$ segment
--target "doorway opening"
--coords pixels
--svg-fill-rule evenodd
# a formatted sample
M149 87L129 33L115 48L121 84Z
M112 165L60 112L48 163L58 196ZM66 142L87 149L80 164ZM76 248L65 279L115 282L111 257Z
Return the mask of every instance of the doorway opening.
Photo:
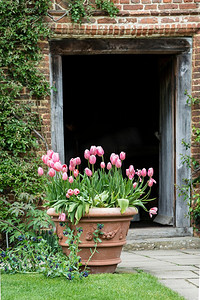
M68 162L71 157L80 156L83 163L83 168L88 166L83 157L84 150L92 145L101 145L105 151L105 161L109 162L109 157L112 152L119 153L125 150L127 157L124 164L127 169L131 163L137 169L154 167L154 177L157 183L152 189L151 196L157 199L150 203L148 208L154 206L158 206L159 190L159 149L160 143L159 139L160 91L160 75L161 63L166 55L102 54L97 55L70 55L62 57L63 91L64 142L65 148L65 161ZM140 209L140 221L144 222L149 221L149 214Z

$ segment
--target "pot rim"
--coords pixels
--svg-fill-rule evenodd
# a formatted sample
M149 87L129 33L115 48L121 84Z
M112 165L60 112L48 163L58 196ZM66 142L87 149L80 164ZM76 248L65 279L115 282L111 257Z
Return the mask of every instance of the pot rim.
M138 212L137 208L133 207L128 207L124 213L122 215L120 211L121 209L117 207L113 208L91 208L89 209L89 213L87 213L84 215L84 219L86 217L97 217L110 216L114 217L127 216L132 216L137 214ZM47 210L47 214L50 216L54 217L58 217L59 215L60 214L56 213L55 208L50 208Z

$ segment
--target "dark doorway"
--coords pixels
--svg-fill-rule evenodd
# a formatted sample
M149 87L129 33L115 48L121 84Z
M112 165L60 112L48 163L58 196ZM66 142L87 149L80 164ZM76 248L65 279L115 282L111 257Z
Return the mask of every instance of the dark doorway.
M159 171L159 141L158 137L159 127L159 56L153 55L107 55L83 55L63 56L63 89L65 158L67 163L71 157L80 156L84 163L83 152L92 145L101 145L105 151L105 160L109 162L109 157L112 152L119 153L124 150L127 154L125 165L127 168L131 163L137 169L153 167L155 171L155 179L157 183L153 190L152 196L158 199ZM147 214L141 211L140 218L145 219L149 218ZM149 206L157 205L157 200L155 202Z

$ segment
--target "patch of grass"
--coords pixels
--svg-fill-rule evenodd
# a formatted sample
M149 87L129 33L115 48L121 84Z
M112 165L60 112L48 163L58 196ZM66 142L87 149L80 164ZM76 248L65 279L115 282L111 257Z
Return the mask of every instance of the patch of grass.
M1 278L2 294L2 299L7 300L19 300L17 299L30 300L34 299L39 300L58 300L62 299L91 300L125 300L129 299L144 300L164 300L181 300L185 299L176 293L160 284L156 278L143 272L134 274L104 274L92 275L79 281L70 281L63 278L56 278L52 279L46 278L42 275L38 274L16 274L14 275L2 274Z

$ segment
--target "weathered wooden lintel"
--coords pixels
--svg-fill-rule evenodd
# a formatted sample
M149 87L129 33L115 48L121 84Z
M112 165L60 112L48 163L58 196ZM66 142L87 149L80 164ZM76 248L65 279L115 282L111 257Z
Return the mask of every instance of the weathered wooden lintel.
M131 54L178 54L190 51L191 46L186 38L156 38L150 39L110 38L106 38L102 39L98 38L89 38L81 39L69 38L60 40L58 39L49 41L50 46L50 50L52 55L78 55L85 54L83 55L92 54L124 54L122 53Z

